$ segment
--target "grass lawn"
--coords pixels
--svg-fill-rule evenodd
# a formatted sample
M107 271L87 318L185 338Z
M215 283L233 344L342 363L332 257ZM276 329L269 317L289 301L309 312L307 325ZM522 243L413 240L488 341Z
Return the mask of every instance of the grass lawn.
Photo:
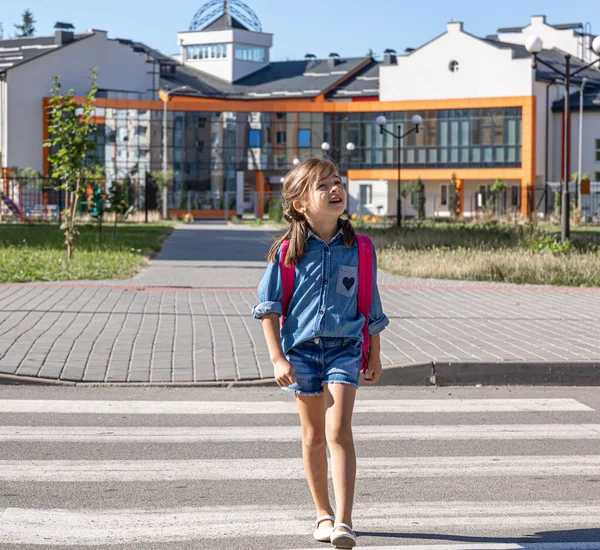
M141 224L119 224L116 239L113 235L113 225L105 225L103 229L103 244L98 244L98 230L96 226L79 226L80 235L76 236L74 258L69 264L66 259L66 249L62 232L56 224L37 224L0 224L0 282L30 282L75 280L126 279L134 275L146 262L148 257L154 252L159 250L167 236L172 232L175 223Z
M457 225L447 224L441 228L432 226L378 229L360 228L359 231L370 235L374 241L378 251L378 266L392 273L412 277L446 279L574 286L600 286L600 245L573 235L573 244L563 245L545 232L530 226Z

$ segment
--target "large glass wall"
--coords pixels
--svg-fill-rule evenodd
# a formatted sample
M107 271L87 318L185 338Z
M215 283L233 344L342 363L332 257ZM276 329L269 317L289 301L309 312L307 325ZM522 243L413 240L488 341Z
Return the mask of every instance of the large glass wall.
M174 206L185 206L187 191L209 193L218 200L226 192L235 193L237 171L249 172L263 170L275 175L291 169L294 159L323 155L321 145L325 140L331 147L328 154L345 169L395 168L398 161L398 143L392 136L381 134L374 120L378 113L324 113L198 112L168 111L167 116L167 165L176 171L174 190L178 194ZM401 154L402 166L409 168L496 167L521 167L521 108L501 108L380 113L388 118L387 129L403 133L412 128L411 118L417 113L424 119L419 134L411 133L402 141ZM131 109L106 109L96 110L99 126L97 134L99 160L104 163L107 181L126 178L143 182L148 172L162 170L163 148L163 112ZM345 147L348 142L354 143L355 149L350 155Z

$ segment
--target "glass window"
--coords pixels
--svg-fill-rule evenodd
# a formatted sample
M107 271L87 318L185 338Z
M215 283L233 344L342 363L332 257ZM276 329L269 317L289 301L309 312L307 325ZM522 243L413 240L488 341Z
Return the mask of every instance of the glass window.
M439 124L439 129L438 133L439 145L443 146L447 146L448 144L448 122L446 121L441 121Z
M445 206L448 204L448 185L444 184L442 184L440 190L441 188L440 197L440 205Z
M266 53L265 48L257 47L244 46L237 45L235 48L235 58L239 60L245 61L264 62L266 58Z
M506 144L511 145L515 145L517 142L517 121L513 119L507 120L507 124L506 139L507 139Z
M283 120L281 119L286 119L287 115L287 113L276 113L276 119Z
M450 144L453 145L458 145L459 143L459 122L457 121L452 121L450 125Z
M360 185L360 204L365 205L372 204L372 185L368 184Z
M198 120L198 128L201 129L205 128L206 122L206 118L204 117L199 117Z
M469 122L468 120L465 120L461 121L461 145L464 146L469 146L469 137L470 139L469 130Z
M596 150L596 161L600 161L600 139L596 138L595 140Z
M437 146L437 121L434 119L430 119L425 122L426 138L426 144L429 146Z
M520 188L521 187L516 186L512 186L511 189L511 205L514 206L519 206Z
M286 157L284 156L279 156L281 157L277 157L277 167L281 169L287 168L286 167Z
M277 144L285 144L286 142L286 131L278 131L277 134Z
M595 180L596 182L600 182L600 172L595 172Z
M249 129L248 138L248 146L251 147L261 147L261 131L257 129Z
M298 132L298 147L303 148L307 148L311 146L311 130L309 129L299 129Z

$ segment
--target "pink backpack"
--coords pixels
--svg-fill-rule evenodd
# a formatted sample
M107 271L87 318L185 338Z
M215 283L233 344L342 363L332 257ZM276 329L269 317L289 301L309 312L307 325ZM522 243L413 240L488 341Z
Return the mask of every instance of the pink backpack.
M368 329L370 312L373 295L373 244L369 237L360 234L356 234L359 255L358 278L358 310L366 318L362 329L363 339L361 365L361 372L366 373L368 365L370 340ZM280 258L280 265L283 287L283 295L281 325L283 326L293 294L295 281L295 265L285 266L285 260L290 242L287 240L282 243Z

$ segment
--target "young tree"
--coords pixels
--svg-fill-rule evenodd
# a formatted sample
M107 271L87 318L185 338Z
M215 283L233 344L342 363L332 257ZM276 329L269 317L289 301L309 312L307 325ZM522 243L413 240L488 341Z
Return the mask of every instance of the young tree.
M155 171L151 173L152 177L154 180L159 190L162 197L162 208L163 218L166 219L168 212L167 213L168 190L174 180L176 173L172 168L166 170L166 172L160 171Z
M413 189L417 199L417 214L419 220L424 220L426 216L426 206L425 187L422 179L419 177Z
M72 259L74 248L74 238L78 233L75 223L79 201L85 192L85 180L97 174L97 163L91 154L96 148L94 133L96 128L92 121L95 111L94 107L97 90L97 69L92 69L90 78L91 86L85 101L82 105L75 102L75 92L71 88L66 94L62 93L59 77L54 77L54 86L48 107L49 115L49 131L50 137L43 145L52 148L50 158L50 175L57 189L65 190L67 197L67 207L64 213L64 220L61 228L64 233L68 260Z
M127 198L127 190L126 185L115 181L111 185L108 193L109 211L115 214L114 225L114 236L116 239L117 233L117 223L119 215L124 215L128 209Z
M16 36L17 38L24 37L31 37L35 34L35 29L34 25L36 21L31 10L27 9L22 14L22 25L14 25L18 33Z
M451 220L456 220L458 213L458 209L459 203L457 178L455 173L453 172L449 188L448 206Z

